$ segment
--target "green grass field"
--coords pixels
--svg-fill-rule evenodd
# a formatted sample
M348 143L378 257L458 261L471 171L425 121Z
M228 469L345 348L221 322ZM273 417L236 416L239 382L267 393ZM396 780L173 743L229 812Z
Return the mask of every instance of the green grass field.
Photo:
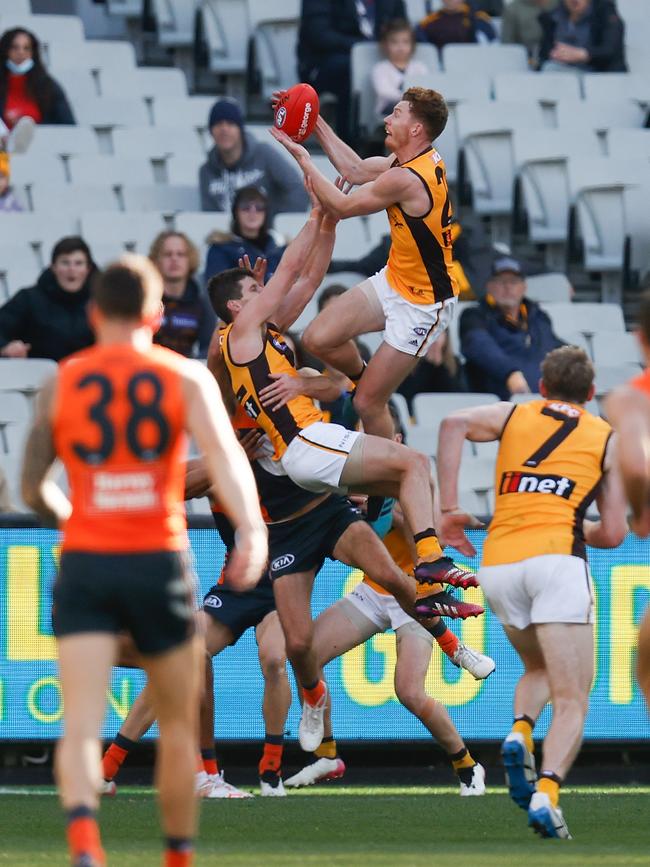
M526 826L526 815L511 803L501 788L484 797L460 799L453 789L397 788L349 788L332 786L292 794L287 798L203 802L197 866L244 867L259 865L371 865L410 867L448 863L454 867L478 867L600 865L604 867L650 865L649 788L592 788L566 789L561 800L574 839L570 841L539 840ZM44 864L61 867L66 865L62 818L52 789L0 790L0 866L33 867ZM103 801L101 819L104 840L112 867L159 867L160 848L155 801L150 790L123 787L116 798Z

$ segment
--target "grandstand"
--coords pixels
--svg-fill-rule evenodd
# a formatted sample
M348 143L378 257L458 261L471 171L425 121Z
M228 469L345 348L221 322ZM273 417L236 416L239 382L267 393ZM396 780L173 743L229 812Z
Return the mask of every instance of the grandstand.
M65 233L80 233L89 244L100 267L124 250L146 253L153 236L164 226L186 231L203 253L209 232L229 227L229 214L200 213L196 176L210 146L207 118L213 95L196 92L197 71L211 76L208 88L246 96L245 83L258 80L257 92L248 94L250 132L264 138L269 93L294 82L299 9L295 0L281 0L270 8L252 0L155 0L145 5L142 0L109 0L101 13L90 2L77 2L78 15L38 14L31 9L66 7L72 4L0 0L0 31L19 24L34 31L42 41L48 68L66 90L78 120L78 126L39 126L29 151L12 158L12 183L25 213L0 214L0 303L36 280L54 242ZM597 367L598 398L638 369L640 359L621 312L632 313L640 280L650 268L650 230L646 205L650 190L650 130L645 128L650 100L650 55L639 48L650 34L636 0L618 1L627 23L628 74L540 75L530 71L524 48L511 45L447 45L440 56L427 44L417 50L433 71L426 82L447 96L451 121L439 142L460 207L482 216L494 240L541 261L549 272L529 280L528 296L544 304L558 336L586 347ZM1 360L0 388L13 397L2 401L0 463L8 476L15 505L22 510L17 484L17 467L31 404L26 400L51 367L43 360ZM450 407L473 401L474 395L421 395L412 419L402 405L411 443L434 455L438 421ZM369 134L374 120L369 75L378 50L375 43L360 43L352 52L352 91L358 136ZM347 220L337 239L335 258L348 259L366 254L387 230L381 215ZM463 478L462 504L489 512L491 486L484 480L483 455L473 454ZM285 236L294 236L304 215L283 213L274 224ZM316 310L311 304L297 323L303 329ZM424 14L424 4L409 3L412 18ZM166 58L167 66L150 65L151 57ZM352 285L358 274L336 275ZM370 335L369 346L378 346L378 335ZM457 324L451 333L457 351Z

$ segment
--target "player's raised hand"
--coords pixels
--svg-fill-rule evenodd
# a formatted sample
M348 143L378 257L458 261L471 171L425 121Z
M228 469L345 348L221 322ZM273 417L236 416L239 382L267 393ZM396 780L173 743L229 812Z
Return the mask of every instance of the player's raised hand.
M482 522L472 515L459 509L450 512L446 512L441 515L439 522L439 533L440 541L443 546L451 546L467 557L476 556L476 550L465 533L465 528L478 529L484 526Z
M239 267L252 271L254 278L258 284L263 286L265 282L268 264L268 259L261 257L257 257L254 265L251 264L248 254L244 254L244 256L239 258L238 263Z
M274 111L283 99L287 92L286 90L277 90L272 93L271 100L271 106Z
M243 592L253 589L258 583L267 566L268 556L268 532L266 527L262 527L244 531L238 528L235 535L236 543L226 565L224 573L224 580L227 585L237 592Z
M306 174L304 177L304 185L310 200L311 207L312 211L322 211L323 209L322 204L315 191L313 185L311 178Z
M309 152L301 145L295 142L283 131L275 127L271 127L270 131L273 137L284 146L287 150L297 161L301 165L311 162Z
M302 389L300 377L292 376L288 374L269 374L269 378L273 380L273 382L259 391L259 397L263 407L269 407L273 410L277 410L302 393Z

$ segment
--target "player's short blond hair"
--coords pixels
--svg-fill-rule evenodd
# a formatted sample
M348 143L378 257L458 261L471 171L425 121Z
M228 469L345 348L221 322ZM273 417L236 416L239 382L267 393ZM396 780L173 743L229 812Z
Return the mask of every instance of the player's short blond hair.
M435 141L445 129L448 118L448 108L443 96L438 91L420 87L411 87L404 93L402 98L409 103L411 115L421 122L430 140Z
M190 276L192 276L198 271L200 264L200 255L198 249L191 240L184 232L173 230L165 230L158 234L152 243L149 252L149 257L155 264L160 256L165 243L171 238L179 238L185 243L188 259L188 264Z
M546 355L541 366L542 378L548 397L566 401L571 403L584 404L589 398L589 394L594 381L595 373L594 366L585 351L581 348L571 345L566 345L553 350Z
M108 319L139 320L156 314L161 308L163 292L163 284L161 276L154 264L147 257L134 254L125 254L116 261L107 266L105 270L96 277L92 284L91 293L93 300L97 307Z

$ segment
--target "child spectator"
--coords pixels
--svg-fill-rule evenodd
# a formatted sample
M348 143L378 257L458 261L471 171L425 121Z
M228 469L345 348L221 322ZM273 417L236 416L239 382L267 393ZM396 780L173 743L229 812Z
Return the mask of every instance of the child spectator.
M35 123L52 124L75 124L75 119L62 88L47 72L41 60L39 42L35 35L21 27L7 30L0 38L0 117L11 131L21 117L31 117Z
M386 59L375 63L372 72L372 81L376 96L376 112L382 116L392 111L396 103L400 101L406 88L405 82L410 76L432 74L430 70L420 61L413 59L415 48L415 35L409 22L403 19L397 19L387 23L382 34L381 47Z
M4 152L0 152L0 213L19 212L24 210L14 194L10 186L10 171L9 158L8 154Z
M163 281L163 297L164 313L161 326L154 339L155 342L188 357L195 355L205 358L216 322L211 306L194 278L199 266L199 252L184 233L168 230L160 233L153 241L149 256L161 274Z
M214 232L209 239L211 245L208 250L204 277L206 282L213 276L227 269L238 267L239 259L247 254L252 264L258 257L267 259L266 280L270 279L277 267L285 248L282 237L269 228L268 198L259 188L248 186L237 191L233 202L232 213L231 233Z

